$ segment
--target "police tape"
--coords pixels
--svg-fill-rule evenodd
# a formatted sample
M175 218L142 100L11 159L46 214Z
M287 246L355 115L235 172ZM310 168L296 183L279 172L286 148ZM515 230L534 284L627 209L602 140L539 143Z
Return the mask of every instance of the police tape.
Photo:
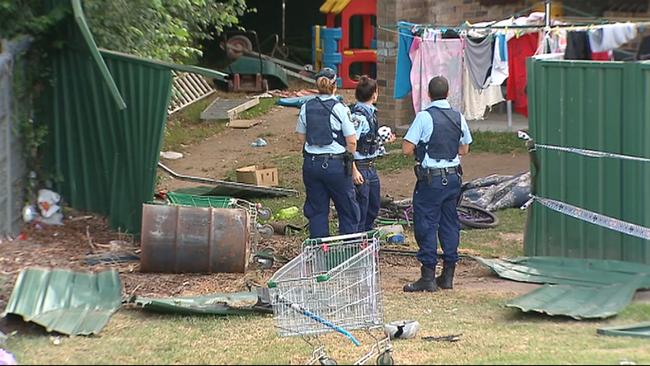
M557 212L615 231L650 241L650 228L634 224L620 220L591 211L565 203L555 200L536 196L532 196L532 200L534 200L546 207Z
M541 148L549 150L559 151L572 153L584 156L596 158L610 158L643 162L650 162L650 158L648 158L633 156L620 154L604 152L595 150L584 149L571 147L565 147L552 145L540 144L535 144L535 148Z

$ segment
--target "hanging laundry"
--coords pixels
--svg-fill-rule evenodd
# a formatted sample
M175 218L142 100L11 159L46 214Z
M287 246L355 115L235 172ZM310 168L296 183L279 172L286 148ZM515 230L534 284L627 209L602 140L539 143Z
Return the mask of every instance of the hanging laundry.
M637 37L637 25L630 23L616 23L618 24L604 25L595 30L589 31L588 36L591 49L592 52L600 52L613 50L621 46Z
M598 61L610 61L611 59L610 52L608 51L604 51L606 52L592 52L591 59L591 60Z
M484 119L486 108L490 108L494 105L503 101L504 100L500 85L492 85L482 90L477 90L474 86L469 75L470 71L466 63L463 80L463 103L464 105L463 114L466 120L480 120Z
M468 37L464 37L464 61L469 71L470 78L475 88L479 90L485 89L489 84L489 78L491 73L494 48L494 37L489 35L481 40L472 39Z
M507 48L506 37L504 33L496 33L495 36L493 57L491 74L490 77L490 84L500 86L508 78L509 74L507 52Z
M412 30L408 29L414 25L412 23L402 22L398 23L399 32L395 79L394 84L394 99L401 99L407 95L411 90L410 71L411 73L412 64L409 53L413 40Z
M526 86L527 82L526 73L526 59L534 55L537 49L539 37L539 32L536 32L513 38L508 41L508 53L509 75L507 86L507 99L513 101L514 109L516 112L527 116L527 104Z
M567 46L565 52L565 60L591 60L592 52L590 45L589 39L588 35L586 31L577 31L573 32L568 32L567 37Z
M414 38L410 52L412 67L410 75L414 108L417 113L431 103L428 94L428 83L434 76L444 76L449 82L450 89L448 99L453 108L459 110L462 106L463 43L461 39L442 39L440 32L426 29L421 37Z

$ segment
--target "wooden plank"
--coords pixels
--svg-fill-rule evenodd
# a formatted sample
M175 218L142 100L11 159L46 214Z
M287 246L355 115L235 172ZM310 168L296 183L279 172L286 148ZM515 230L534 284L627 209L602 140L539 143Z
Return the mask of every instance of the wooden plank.
M238 120L233 120L228 123L228 127L232 128L241 129L247 129L261 123L263 121L259 120L244 120L236 119Z
M232 120L238 116L238 114L251 108L259 104L259 98L255 97L242 104L235 107L227 111L230 118L230 120Z

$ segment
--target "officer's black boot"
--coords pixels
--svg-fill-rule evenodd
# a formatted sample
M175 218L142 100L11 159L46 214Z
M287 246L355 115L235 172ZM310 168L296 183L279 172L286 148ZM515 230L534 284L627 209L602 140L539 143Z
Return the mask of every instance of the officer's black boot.
M453 289L453 280L455 269L456 263L443 262L443 268L442 272L440 276L436 278L436 282L437 286L443 289Z
M437 287L435 279L435 268L430 268L423 266L421 268L421 278L415 282L405 285L403 289L405 293L406 292L433 292L437 291Z

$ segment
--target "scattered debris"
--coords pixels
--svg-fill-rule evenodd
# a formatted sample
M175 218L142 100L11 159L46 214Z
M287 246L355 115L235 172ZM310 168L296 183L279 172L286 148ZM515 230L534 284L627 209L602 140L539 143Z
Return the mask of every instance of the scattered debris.
M171 151L167 151L165 152L161 151L160 153L160 157L164 159L171 160L175 160L183 158L184 155L182 153Z
M201 113L200 118L203 120L226 120L233 121L238 117L240 113L245 111L259 104L259 98L253 98L249 99L247 98L231 100L226 100L217 98Z
M293 219L297 217L301 214L301 210L297 207L296 206L292 206L279 210L273 217L273 219L276 220L284 221Z
M463 333L459 334L443 336L426 336L422 337L422 340L428 341L445 342L456 342L460 341L462 334Z
M505 260L474 257L478 262L491 269L501 277L517 281L546 284L544 286L510 301L506 306L518 308L525 312L534 311L554 316L559 315L569 316L575 319L607 318L615 315L629 304L637 290L650 288L650 266L644 264L611 260L598 260L552 257L525 257Z
M279 185L279 178L278 169L274 167L252 165L236 169L236 176L237 182L242 183L250 184L258 186L263 186L270 187Z
M650 322L646 322L623 326L619 326L599 328L596 332L601 335L612 336L626 336L640 338L650 338Z
M52 344L56 346L61 345L62 341L60 336L51 336L49 339Z
M39 216L38 212L35 206L28 204L24 206L22 213L22 215L24 222L29 223L31 222Z
M531 187L531 176L529 171L521 174L511 176L501 175L489 175L491 176L476 179L467 183L466 188L462 195L463 200L484 209L491 211L507 208L520 208L530 199Z
M306 228L307 224L303 226L299 226L287 223L277 222L271 222L270 224L273 228L275 233L279 235L283 235L288 236L294 235L302 231Z
M0 365L17 365L17 362L14 356L10 353L2 349L0 349Z
M100 264L114 264L132 262L141 260L138 255L131 253L117 253L112 251L106 253L87 255L83 262L87 265L92 266Z
M391 339L410 339L415 337L420 328L419 322L414 320L403 320L401 321L395 321L384 325L385 333L389 335Z
M42 189L38 191L38 197L37 202L41 212L41 214L44 218L48 218L53 216L57 212L62 208L57 204L61 201L61 196L57 193L47 189Z
M213 179L179 174L175 172L163 164L159 162L158 166L173 177L177 179L201 183L205 183L217 185L217 187L213 187L208 190L209 195L228 196L243 198L272 197L294 196L298 195L298 190L274 187L265 187L248 184Z
M109 319L121 306L122 287L118 272L114 270L109 270L97 273L81 272L59 269L53 269L27 268L20 273L3 316L14 314L21 316L26 322L33 322L44 327L49 332L56 332L68 335L87 335L99 333L107 323Z
M310 95L314 95L318 94L318 90L316 89L300 89L302 90L295 91L291 91L275 90L269 91L269 93L276 97L286 98L295 97L301 97Z
M259 124L263 122L260 120L248 120L236 119L238 120L233 120L228 123L227 126L231 128L240 129L247 129Z
M268 145L268 142L262 138L257 138L252 144L251 142L251 146L256 147L263 147Z
M257 292L238 292L240 293L222 294L209 294L201 296L187 297L158 298L140 297L134 297L130 302L143 309L155 312L172 314L195 315L204 315L208 314L217 315L242 315L256 312L267 313L272 313L272 310L268 304L263 302Z

